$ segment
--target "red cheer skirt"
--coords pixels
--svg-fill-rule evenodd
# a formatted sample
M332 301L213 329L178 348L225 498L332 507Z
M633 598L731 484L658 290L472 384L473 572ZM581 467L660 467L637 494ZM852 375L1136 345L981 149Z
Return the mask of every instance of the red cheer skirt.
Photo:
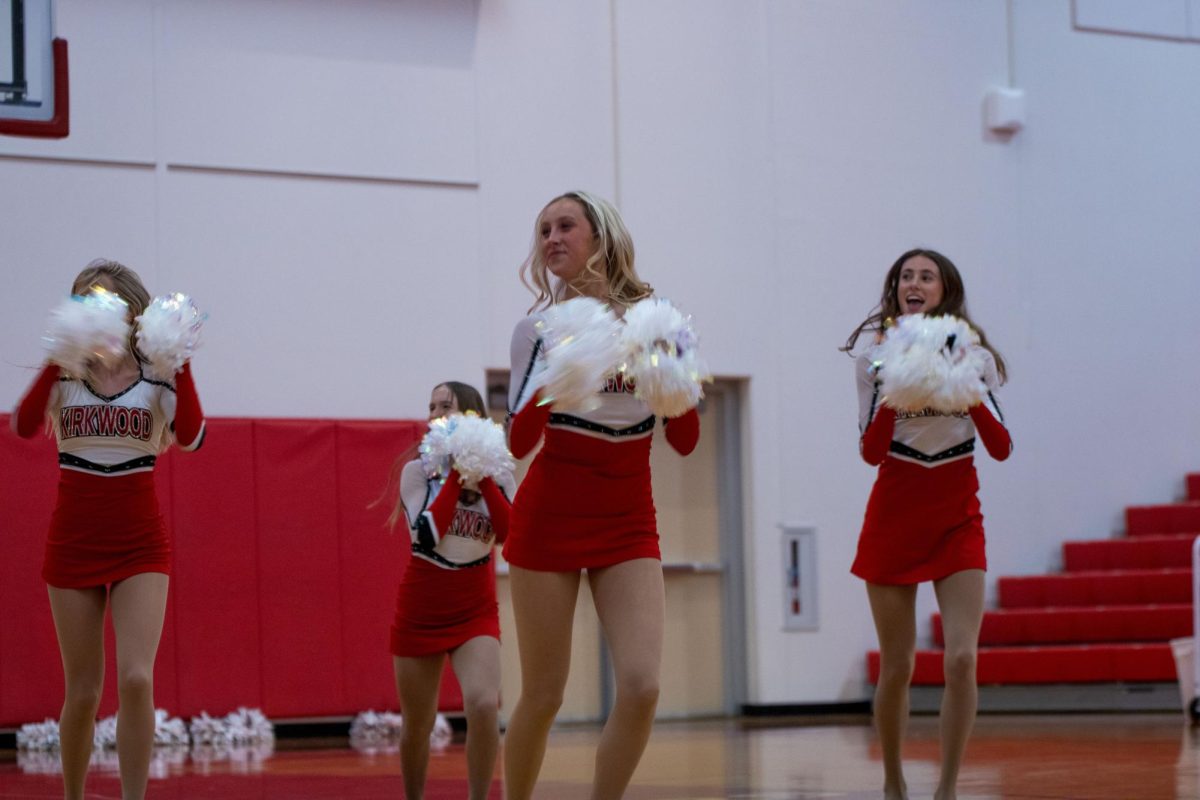
M972 457L930 468L889 456L882 463L867 506L856 557L850 572L870 583L904 585L936 580L967 569L986 570L985 541L983 520L977 495L978 481Z
M661 559L649 465L650 437L629 441L613 442L557 429L547 429L544 443L517 492L510 516L510 530L502 553L511 564L525 569L563 572L604 567L639 558Z
M152 471L114 476L103 476L70 469L61 469L56 506L52 516L46 544L42 575L47 584L63 588L87 588L107 585L147 571L170 574L171 548L166 526L159 510Z
M495 569L493 559L483 565L458 569L444 568L416 556L411 556L398 588L394 621L391 627L390 650L393 655L401 657L421 657L447 653L479 635L500 639L499 617L495 586Z

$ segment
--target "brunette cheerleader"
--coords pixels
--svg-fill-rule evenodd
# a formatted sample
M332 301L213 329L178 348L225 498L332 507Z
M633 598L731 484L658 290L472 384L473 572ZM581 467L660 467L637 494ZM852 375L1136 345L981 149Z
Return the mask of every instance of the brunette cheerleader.
M879 309L853 332L843 349L849 353L862 333L875 337L871 347L857 359L862 458L880 469L869 499L852 572L865 580L882 656L873 712L883 751L886 798L907 798L901 763L901 748L908 717L908 692L914 666L916 630L915 603L918 583L932 580L942 617L945 639L945 689L941 712L942 769L935 797L941 800L954 798L961 759L976 715L976 652L983 611L986 566L983 524L973 457L976 433L993 459L1005 460L1012 444L994 393L1006 376L1005 363L968 316L961 275L951 261L935 251L920 249L902 254L887 273ZM966 355L979 367L970 378L979 387L974 403L959 410L895 407L883 390L890 364L878 358L888 321L915 314L950 316L969 324L979 342L957 342L956 358Z

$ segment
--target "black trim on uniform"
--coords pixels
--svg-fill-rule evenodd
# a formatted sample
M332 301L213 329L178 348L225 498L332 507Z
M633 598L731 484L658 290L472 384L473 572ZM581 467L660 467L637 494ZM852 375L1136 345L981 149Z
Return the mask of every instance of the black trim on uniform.
M629 427L618 429L606 426L575 416L559 413L551 413L548 424L553 425L557 424L580 428L592 432L614 437L621 437L643 433L653 430L657 418L652 415L641 422Z
M127 387L116 394L111 396L107 396L100 393L85 379L80 379L85 388L96 397L106 402L111 402L119 398L129 392L145 379L139 363L139 371L137 379Z
M106 474L120 473L154 466L156 462L156 456L148 455L117 464L109 465L98 464L69 453L59 453L59 465L73 467Z
M414 549L418 549L431 551L436 546L437 541L429 521L423 511L418 517L413 527L417 534L417 540L414 544Z
M877 381L874 384L874 388L867 420L867 428L873 420L876 411L881 383Z
M975 438L935 454L927 454L896 441L892 442L889 449L892 453L926 463L931 463L961 456L972 453L975 448Z
M151 384L163 387L174 393L176 392L175 386L167 382L148 378L143 378L144 381Z
M454 562L446 558L435 551L431 548L426 548L414 543L412 546L412 553L420 555L434 561L440 565L453 569L462 569L473 568L486 565L491 561L491 553L479 559L470 562L460 563Z
M996 411L999 421L1003 426L1005 422L1003 413L990 388L987 392L987 396L991 404L992 408Z
M525 370L519 390L516 396L517 403L519 403L527 386L537 357L543 345L543 341L540 337L535 342L529 361ZM512 416L514 409L510 407L507 409L509 418Z

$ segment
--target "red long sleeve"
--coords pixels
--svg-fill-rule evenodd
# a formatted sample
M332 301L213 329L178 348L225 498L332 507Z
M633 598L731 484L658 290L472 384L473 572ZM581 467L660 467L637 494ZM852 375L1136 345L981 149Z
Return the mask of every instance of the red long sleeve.
M11 422L14 431L19 437L28 438L32 436L38 431L45 416L51 391L60 376L60 367L55 364L47 364L42 370L20 402Z
M439 542L449 528L453 520L462 487L460 474L452 468L438 495L430 505L427 512L432 520L435 530L435 538Z
M896 414L895 410L885 405L881 405L860 440L860 452L865 462L873 466L879 465L888 453L893 438L896 419Z
M204 429L204 417L190 369L190 362L185 362L176 377L176 408L173 429L177 444L184 450L196 450L202 444Z
M697 409L693 408L682 416L668 419L665 423L665 436L670 445L679 453L685 456L690 454L695 448L698 443L700 432L700 423Z
M1010 434L1003 424L982 404L977 404L969 409L970 415L989 455L998 461L1004 461L1012 453L1012 443Z
M541 404L540 389L520 411L511 418L509 432L510 450L515 458L520 459L532 451L541 437L551 413L551 403Z
M486 477L480 481L479 488L485 500L495 537L495 544L503 544L507 537L509 528L509 516L511 504L492 478Z

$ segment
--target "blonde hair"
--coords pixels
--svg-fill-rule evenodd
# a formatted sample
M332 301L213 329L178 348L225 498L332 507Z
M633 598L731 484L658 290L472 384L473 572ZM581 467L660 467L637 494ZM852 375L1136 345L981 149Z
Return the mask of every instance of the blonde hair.
M634 263L635 257L633 241L616 208L606 200L590 193L578 190L565 193L551 200L542 210L535 221L533 241L529 255L520 268L521 282L537 296L529 312L545 308L560 300L564 288L602 281L606 287L604 296L598 298L612 304L626 307L653 294L653 288L637 276ZM540 225L542 215L549 206L563 199L571 200L579 204L592 229L597 242L597 249L587 262L581 275L573 284L561 284L557 291L553 285L539 245Z
M72 285L72 294L82 295L106 278L112 289L126 302L130 310L130 315L134 320L143 313L151 301L151 296L137 273L119 262L102 258L97 258L89 263L77 276ZM136 346L136 325L132 325L128 343L131 353L140 364L147 361Z

